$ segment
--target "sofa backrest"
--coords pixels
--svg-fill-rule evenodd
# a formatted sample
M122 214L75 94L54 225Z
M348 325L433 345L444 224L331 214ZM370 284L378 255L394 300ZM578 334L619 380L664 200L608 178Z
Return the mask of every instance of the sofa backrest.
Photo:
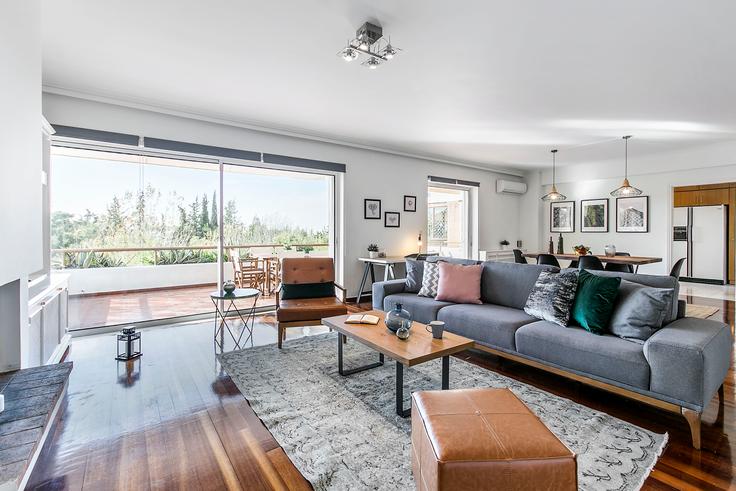
M487 261L483 263L483 269L481 279L481 300L485 303L490 303L519 309L523 309L530 293L541 271L560 271L557 267L546 265L511 263Z
M586 270L589 272L600 276L619 277L625 280L643 285L647 287L673 289L674 292L670 315L665 319L664 324L670 323L677 318L678 310L679 283L678 279L671 276L638 274L634 273L619 272L613 271L602 271Z
M481 261L470 259L457 258L436 256L430 256L426 258L426 262L440 262L440 261L449 263L454 264L469 265L473 265L480 264Z

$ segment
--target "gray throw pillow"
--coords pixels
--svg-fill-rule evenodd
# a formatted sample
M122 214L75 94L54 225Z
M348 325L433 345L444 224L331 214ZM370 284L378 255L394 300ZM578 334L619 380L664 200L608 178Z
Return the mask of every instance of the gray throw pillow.
M423 268L423 276L421 289L418 293L419 296L429 297L433 298L437 296L439 279L439 264L435 262L426 262Z
M405 265L406 269L406 281L405 292L414 293L418 293L422 286L424 270L424 261L420 261L413 259L406 259Z
M608 328L611 333L622 338L633 340L645 341L661 327L670 314L674 297L674 289L649 287L622 279L619 289L619 293Z
M523 311L532 316L558 324L564 327L568 325L578 283L578 270L567 270L562 272L542 271L530 293Z

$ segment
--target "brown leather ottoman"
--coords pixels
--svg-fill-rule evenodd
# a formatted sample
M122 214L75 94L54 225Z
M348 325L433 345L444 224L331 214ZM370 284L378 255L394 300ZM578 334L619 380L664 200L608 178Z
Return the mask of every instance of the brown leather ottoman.
M577 490L577 472L576 457L509 389L462 389L458 390L416 392L412 394L412 464L417 490Z

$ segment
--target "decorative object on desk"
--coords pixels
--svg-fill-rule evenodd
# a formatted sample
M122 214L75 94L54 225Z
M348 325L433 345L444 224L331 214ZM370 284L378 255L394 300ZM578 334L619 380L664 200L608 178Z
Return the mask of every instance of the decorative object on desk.
M117 335L117 344L118 346L116 360L121 361L128 361L139 357L142 355L141 348L141 333L135 331L135 328L124 328L121 333Z
M396 331L396 335L399 339L404 340L408 339L410 335L410 329L406 327L401 327Z
M400 212L385 212L384 217L384 226L390 228L400 228Z
M507 246L511 244L510 243L508 240L505 239L499 242L501 250L506 250Z
M379 249L377 245L378 244L370 244L367 249L369 256L369 258L374 259L378 257L379 255Z
M554 233L571 232L575 232L575 221L574 217L575 205L575 201L565 201L563 202L554 202L550 204L550 232Z
M401 328L410 329L412 324L411 314L407 311L403 309L403 305L401 303L397 303L395 307L386 314L385 319L385 323L388 330L395 333Z
M613 196L618 198L627 197L631 197L638 196L642 194L641 190L630 185L628 178L628 141L633 135L627 135L622 137L625 142L625 176L623 182L621 186L610 193Z
M424 328L429 332L431 332L434 339L442 339L444 331L445 325L444 321L432 321Z
M548 253L550 254L554 254L554 246L552 237L550 235L548 246Z
M516 246L519 250L520 249L523 247L523 241L521 240L517 240L516 242Z
M582 245L577 245L573 247L574 252L579 255L582 256L586 255L590 253L590 247L580 244Z
M416 196L411 196L405 195L404 198L404 211L407 212L416 212Z
M616 254L616 249L615 245L611 244L604 246L604 254L608 257L614 257Z
M562 234L560 233L558 238L557 249L557 254L564 254L564 243Z
M422 250L422 233L420 230L418 236L417 240L418 254L421 254Z
M608 232L608 207L609 201L606 197L601 199L597 199L581 200L581 232L597 233Z
M645 233L649 231L648 222L648 210L649 196L637 196L633 197L617 198L616 203L616 232L623 233Z
M236 284L231 280L228 280L223 283L223 291L228 295L233 293L236 288Z
M558 192L556 186L556 157L557 149L551 150L552 156L552 169L553 173L552 180L552 187L550 193L548 193L541 198L544 201L558 202L566 200L567 198L566 196Z
M378 252L378 258L384 258L386 257L386 253L384 252Z
M381 200L375 199L364 199L364 219L373 219L380 220L381 216Z

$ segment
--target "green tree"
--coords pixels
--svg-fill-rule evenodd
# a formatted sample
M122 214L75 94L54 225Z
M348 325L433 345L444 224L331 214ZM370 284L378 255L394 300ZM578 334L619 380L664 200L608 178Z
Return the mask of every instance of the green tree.
M212 231L216 231L218 228L218 216L217 199L216 192L213 192L212 203L212 207L210 217L210 222L209 226Z
M209 205L207 195L203 194L201 206L201 211L200 228L203 237L206 231L208 231L210 227L209 210Z

